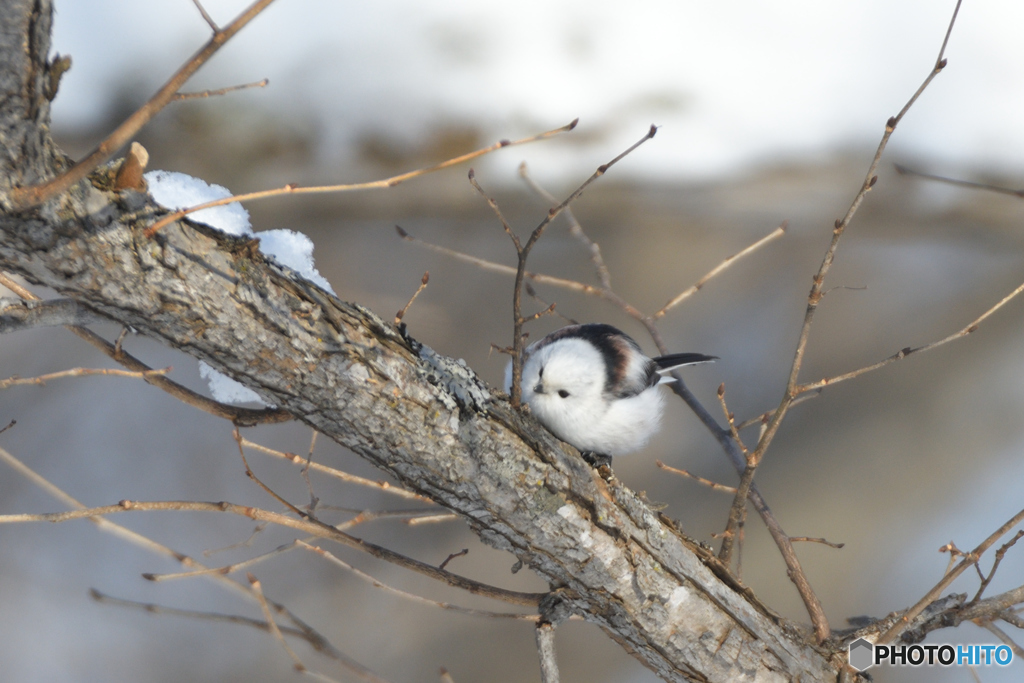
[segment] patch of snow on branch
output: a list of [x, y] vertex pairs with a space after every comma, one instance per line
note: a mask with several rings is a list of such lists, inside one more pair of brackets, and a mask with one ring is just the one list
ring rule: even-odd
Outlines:
[[[233, 236], [254, 236], [259, 238], [261, 253], [273, 258], [280, 264], [293, 270], [331, 294], [336, 294], [330, 284], [315, 268], [313, 256], [314, 245], [308, 236], [292, 230], [280, 229], [253, 233], [248, 212], [238, 202], [194, 212], [189, 218]], [[211, 184], [183, 173], [157, 170], [145, 174], [150, 194], [159, 205], [171, 210], [179, 210], [232, 196], [227, 188]], [[237, 403], [256, 402], [267, 405], [255, 392], [200, 361], [200, 375], [207, 380], [213, 399], [223, 403]]]

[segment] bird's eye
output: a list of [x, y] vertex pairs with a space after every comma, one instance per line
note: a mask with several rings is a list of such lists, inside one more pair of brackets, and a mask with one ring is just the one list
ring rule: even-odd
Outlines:
[[566, 390], [562, 389], [558, 391], [558, 395], [562, 398], [567, 398], [570, 394], [571, 393]]
[[539, 369], [538, 373], [538, 377], [540, 378], [543, 378], [544, 367], [543, 366]]

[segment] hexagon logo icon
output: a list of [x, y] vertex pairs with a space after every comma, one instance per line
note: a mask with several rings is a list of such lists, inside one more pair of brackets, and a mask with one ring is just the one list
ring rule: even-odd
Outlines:
[[848, 649], [848, 660], [850, 665], [859, 671], [863, 671], [873, 665], [873, 651], [874, 647], [871, 642], [863, 638], [860, 638], [850, 643]]

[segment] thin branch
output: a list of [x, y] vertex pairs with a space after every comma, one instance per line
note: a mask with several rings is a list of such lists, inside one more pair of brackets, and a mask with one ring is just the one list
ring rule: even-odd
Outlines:
[[495, 199], [488, 195], [475, 178], [475, 170], [470, 167], [467, 177], [471, 185], [486, 202], [498, 219], [507, 235], [510, 237], [518, 253], [522, 252], [522, 245], [518, 236], [513, 230], [507, 220], [503, 215]]
[[[599, 245], [589, 238], [576, 218], [571, 208], [567, 208], [564, 213], [569, 224], [569, 231], [571, 235], [581, 242], [588, 251], [603, 288], [607, 290], [612, 289], [610, 272], [604, 262]], [[551, 207], [557, 205], [557, 200], [554, 196], [541, 186], [530, 175], [525, 161], [519, 165], [519, 174], [526, 184], [535, 192], [548, 202]]]
[[[524, 278], [534, 283], [554, 286], [585, 294], [597, 296], [612, 302], [624, 309], [630, 315], [639, 319], [645, 317], [643, 313], [632, 307], [611, 290], [569, 279], [528, 271], [524, 271]], [[486, 270], [512, 276], [516, 276], [516, 268], [477, 257], [452, 249], [430, 243], [409, 234], [405, 229], [396, 225], [396, 230], [399, 236], [404, 240], [462, 262], [476, 266]]]
[[399, 325], [407, 312], [416, 299], [426, 287], [429, 281], [429, 272], [425, 272], [422, 277], [420, 285], [404, 307], [396, 313], [394, 320], [395, 326]]
[[453, 521], [460, 519], [460, 517], [453, 513], [441, 513], [443, 514], [424, 515], [410, 518], [404, 521], [404, 523], [410, 526], [416, 526], [433, 523]]
[[653, 314], [652, 318], [657, 320], [663, 317], [673, 308], [697, 292], [711, 279], [725, 270], [735, 262], [759, 249], [765, 245], [784, 235], [788, 227], [788, 222], [784, 221], [774, 231], [735, 254], [725, 259], [690, 287], [679, 294], [664, 305], [660, 310]]
[[901, 617], [884, 633], [876, 640], [876, 644], [885, 644], [894, 641], [925, 608], [936, 599], [964, 571], [975, 564], [983, 553], [1001, 537], [1022, 521], [1024, 521], [1024, 510], [1022, 510], [982, 542], [955, 567], [946, 573], [940, 581], [920, 600], [912, 607], [905, 611]]
[[416, 177], [457, 165], [505, 147], [530, 143], [548, 138], [563, 132], [571, 131], [579, 123], [577, 118], [568, 124], [552, 130], [515, 141], [502, 140], [489, 146], [433, 165], [380, 180], [361, 183], [302, 187], [295, 184], [289, 184], [279, 188], [232, 196], [208, 202], [171, 213], [157, 221], [143, 232], [145, 237], [150, 238], [163, 227], [189, 214], [207, 208], [238, 202], [252, 201], [289, 194], [306, 194], [331, 193], [390, 188]]
[[[823, 623], [827, 625], [827, 619], [822, 606], [807, 578], [789, 536], [781, 526], [755, 484], [751, 483], [748, 499], [761, 518], [777, 546], [787, 567], [787, 575], [795, 586], [814, 624]], [[672, 389], [690, 408], [717, 441], [738, 473], [742, 474], [746, 466], [746, 460], [728, 431], [723, 429], [687, 387], [680, 373], [675, 372], [671, 375], [677, 380], [670, 385]]]
[[912, 354], [928, 351], [971, 334], [979, 328], [981, 323], [1024, 291], [1024, 282], [993, 306], [960, 330], [940, 340], [917, 347], [907, 347], [892, 355], [878, 362], [847, 373], [825, 378], [795, 387], [797, 394], [815, 390], [857, 377], [903, 359]]
[[314, 462], [309, 462], [297, 454], [278, 451], [248, 440], [243, 437], [241, 441], [242, 445], [253, 450], [311, 469], [346, 482], [368, 487], [410, 500], [415, 500], [435, 504], [431, 499], [383, 481], [371, 480]]
[[739, 447], [747, 461], [747, 465], [741, 477], [740, 483], [736, 490], [733, 503], [730, 509], [726, 527], [722, 535], [722, 543], [718, 557], [727, 566], [731, 566], [733, 547], [746, 520], [746, 506], [755, 470], [758, 464], [751, 456], [747, 448], [741, 439], [735, 425], [734, 416], [728, 409], [725, 397], [725, 386], [723, 382], [718, 388], [717, 395], [732, 437]]
[[0, 381], [0, 389], [5, 389], [11, 386], [26, 385], [44, 385], [49, 381], [62, 378], [101, 375], [144, 379], [156, 375], [166, 375], [172, 368], [167, 368], [140, 372], [136, 372], [114, 369], [93, 369], [80, 367], [28, 378], [23, 378], [15, 376]]
[[269, 79], [265, 78], [259, 81], [231, 86], [218, 89], [184, 93], [178, 93], [174, 96], [173, 101], [184, 101], [196, 99], [203, 99], [218, 96], [222, 96], [230, 93], [249, 89], [266, 87], [269, 83]]
[[[833, 262], [839, 242], [846, 228], [852, 220], [867, 194], [877, 181], [876, 171], [891, 136], [898, 124], [923, 91], [946, 65], [943, 55], [962, 0], [958, 0], [935, 65], [923, 82], [897, 115], [887, 121], [883, 135], [860, 188], [844, 217], [836, 220], [831, 241], [820, 266], [814, 277], [785, 392], [779, 406], [774, 412], [754, 453], [755, 460], [759, 461], [770, 444], [793, 400], [798, 393], [798, 378], [802, 365], [814, 316], [821, 299], [825, 278]], [[817, 634], [820, 640], [828, 636], [819, 627]]]
[[993, 634], [1012, 649], [1016, 658], [1024, 658], [1024, 649], [1005, 632], [997, 626], [991, 621], [976, 620], [975, 623]]
[[315, 494], [311, 479], [309, 474], [318, 434], [317, 430], [313, 429], [306, 463], [300, 471], [302, 477], [306, 484], [310, 499], [308, 511], [312, 516], [316, 511], [319, 503], [319, 499]]
[[253, 481], [265, 492], [275, 500], [280, 503], [294, 514], [303, 519], [316, 519], [312, 514], [301, 510], [274, 491], [257, 477], [250, 467], [245, 456], [244, 448], [242, 444], [242, 438], [239, 430], [236, 426], [233, 431], [233, 436], [237, 444], [241, 459], [245, 469], [245, 473], [248, 478]]
[[250, 573], [248, 579], [258, 600], [266, 621], [272, 634], [293, 661], [293, 665], [296, 671], [303, 672], [307, 671], [306, 667], [288, 644], [277, 625], [272, 613], [271, 609], [263, 593], [261, 583], [254, 575]]
[[1024, 586], [1017, 587], [998, 595], [980, 601], [974, 604], [964, 606], [960, 614], [960, 618], [966, 620], [999, 618], [1009, 621], [1008, 617], [1012, 618], [1011, 608], [1015, 608], [1019, 611], [1021, 605], [1024, 601]]
[[203, 550], [203, 557], [210, 557], [216, 554], [240, 548], [250, 547], [254, 541], [267, 527], [267, 523], [256, 524], [248, 538], [242, 541], [223, 547]]
[[469, 552], [468, 548], [461, 551], [449, 554], [445, 560], [439, 564], [439, 569], [445, 569], [448, 564], [454, 559], [459, 557], [466, 556]]
[[155, 573], [145, 573], [141, 576], [148, 581], [157, 582], [202, 576], [215, 573], [226, 575], [248, 568], [267, 560], [294, 549], [298, 546], [299, 541], [295, 540], [280, 546], [266, 553], [240, 562], [227, 565], [185, 572], [165, 573], [161, 574]]
[[993, 565], [988, 575], [982, 577], [981, 583], [976, 594], [968, 605], [972, 605], [978, 602], [984, 592], [994, 577], [1000, 563], [1008, 550], [1018, 542], [1024, 535], [1024, 529], [1022, 529], [1009, 541], [1003, 545], [996, 551]]
[[[290, 421], [293, 417], [285, 411], [276, 409], [262, 409], [256, 410], [223, 404], [201, 395], [159, 374], [149, 374], [144, 378], [146, 382], [159, 388], [185, 403], [217, 417], [227, 419], [237, 426], [252, 426], [257, 424]], [[143, 373], [152, 373], [153, 369], [119, 348], [119, 345], [112, 344], [90, 330], [76, 325], [65, 325], [66, 329], [91, 344], [109, 357], [130, 370]], [[38, 297], [0, 271], [0, 284], [28, 301], [39, 301]]]
[[64, 522], [78, 519], [96, 517], [128, 511], [152, 511], [175, 510], [215, 512], [232, 514], [291, 528], [313, 536], [329, 539], [383, 560], [425, 575], [471, 593], [514, 604], [536, 606], [546, 594], [512, 591], [481, 583], [429, 565], [386, 548], [352, 536], [332, 526], [315, 519], [300, 519], [258, 508], [222, 502], [184, 501], [140, 501], [122, 500], [118, 504], [56, 513], [0, 515], [0, 524], [35, 522]]
[[560, 679], [554, 647], [554, 624], [543, 622], [537, 624], [535, 631], [536, 641], [539, 657], [542, 683], [558, 683]]
[[[341, 651], [322, 635], [281, 604], [273, 603], [279, 613], [286, 614], [308, 643], [317, 651], [335, 660], [362, 678], [377, 683], [387, 683], [361, 664]], [[103, 517], [94, 516], [87, 518], [100, 529], [145, 550], [176, 561], [186, 567], [205, 569], [203, 564], [187, 555], [156, 542], [149, 538], [115, 523]], [[0, 459], [48, 494], [72, 508], [84, 510], [85, 506], [74, 498], [27, 466], [4, 449], [0, 448]], [[234, 590], [248, 599], [256, 599], [251, 587], [238, 583], [224, 574], [216, 573], [207, 576]]]
[[[773, 411], [766, 411], [766, 412], [737, 424], [737, 429], [741, 431], [756, 424], [766, 425], [770, 419]], [[822, 390], [820, 388], [810, 393], [804, 393], [792, 401], [790, 408], [794, 407], [799, 404], [816, 398], [821, 395]]]
[[191, 57], [150, 100], [132, 114], [85, 158], [57, 177], [39, 185], [15, 188], [10, 192], [10, 211], [19, 212], [36, 206], [65, 192], [109, 159], [135, 136], [141, 128], [166, 106], [185, 83], [202, 66], [229, 40], [267, 7], [274, 0], [257, 0], [222, 30], [216, 30], [206, 45]]
[[296, 541], [297, 546], [301, 548], [317, 554], [373, 586], [391, 594], [417, 603], [472, 616], [479, 616], [493, 618], [520, 620], [535, 622], [540, 619], [540, 614], [529, 614], [503, 613], [467, 608], [445, 602], [432, 600], [392, 587], [357, 569], [329, 552], [317, 546], [301, 541]]
[[840, 549], [844, 547], [846, 543], [835, 543], [823, 538], [805, 537], [790, 537], [791, 542], [810, 542], [823, 544], [836, 549]]
[[1005, 194], [1019, 198], [1024, 198], [1024, 189], [1016, 189], [975, 182], [952, 178], [920, 172], [896, 163], [895, 168], [900, 175], [908, 175], [952, 185], [973, 189], [983, 190], [1001, 194]]
[[211, 28], [215, 34], [219, 31], [219, 28], [205, 9], [199, 0], [193, 0], [193, 2], [201, 14], [203, 18]]
[[661, 460], [656, 460], [656, 466], [669, 472], [680, 475], [695, 481], [714, 490], [732, 494], [736, 494], [736, 488], [721, 484], [694, 474], [686, 470], [672, 467], [665, 464]]
[[[113, 597], [94, 588], [90, 588], [90, 597], [97, 602], [135, 609], [151, 614], [177, 616], [200, 620], [229, 623], [247, 626], [269, 633], [271, 628], [266, 621], [235, 615], [187, 610], [160, 605]], [[282, 632], [297, 638], [305, 639], [305, 634], [302, 630], [288, 626], [278, 626]]]
[[730, 434], [741, 450], [744, 455], [748, 455], [748, 450], [741, 438], [736, 427], [734, 414], [729, 411], [727, 405], [725, 398], [725, 387], [724, 382], [720, 384], [717, 393], [721, 407], [730, 430]]
[[[836, 220], [830, 245], [813, 280], [786, 387], [781, 400], [765, 428], [754, 451], [750, 456], [739, 486], [739, 494], [747, 495], [754, 472], [774, 438], [787, 412], [798, 394], [798, 377], [802, 367], [814, 315], [821, 300], [825, 279], [834, 260], [838, 245], [845, 230], [852, 220], [867, 194], [877, 181], [877, 169], [890, 137], [899, 123], [921, 94], [947, 64], [944, 54], [962, 0], [958, 0], [934, 66], [922, 83], [896, 116], [890, 118], [886, 123], [883, 135], [860, 188], [844, 217]], [[823, 641], [830, 636], [830, 628], [822, 610], [809, 609], [818, 641]]]

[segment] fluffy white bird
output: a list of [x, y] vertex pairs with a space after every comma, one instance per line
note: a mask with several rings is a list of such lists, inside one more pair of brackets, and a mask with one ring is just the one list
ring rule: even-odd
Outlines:
[[[643, 447], [659, 428], [665, 401], [656, 386], [674, 379], [662, 375], [681, 366], [713, 361], [717, 357], [694, 353], [675, 354], [653, 358], [646, 357], [633, 339], [613, 326], [602, 324], [583, 324], [560, 328], [526, 348], [521, 386], [522, 400], [529, 405], [533, 415], [556, 436], [574, 446], [595, 464], [610, 463], [611, 457], [635, 451]], [[512, 366], [510, 361], [505, 374], [506, 392], [511, 390]]]

